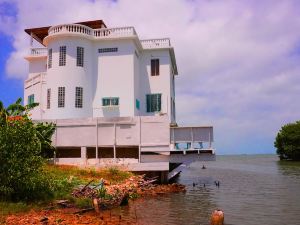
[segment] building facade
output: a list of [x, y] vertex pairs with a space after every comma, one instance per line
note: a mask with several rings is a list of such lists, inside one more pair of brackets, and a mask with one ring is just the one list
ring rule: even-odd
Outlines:
[[[125, 27], [108, 29], [102, 21], [98, 21], [97, 29], [94, 29], [96, 21], [91, 21], [84, 24], [71, 24], [54, 26], [49, 28], [44, 28], [46, 35], [40, 42], [47, 48], [32, 49], [32, 54], [25, 57], [29, 63], [29, 78], [25, 83], [24, 99], [26, 104], [32, 100], [41, 104], [32, 112], [32, 118], [37, 120], [50, 119], [61, 119], [95, 117], [119, 117], [142, 116], [153, 116], [157, 114], [164, 114], [168, 115], [170, 123], [176, 123], [175, 104], [175, 78], [178, 73], [173, 49], [168, 38], [148, 40], [140, 40], [133, 27]], [[33, 37], [37, 37], [39, 28], [27, 30]], [[40, 79], [40, 83], [31, 84], [30, 79]]]

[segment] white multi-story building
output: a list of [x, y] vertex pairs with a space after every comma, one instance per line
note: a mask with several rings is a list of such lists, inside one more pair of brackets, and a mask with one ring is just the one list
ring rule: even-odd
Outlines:
[[[50, 27], [31, 29], [25, 30], [47, 47], [40, 49], [32, 49], [32, 54], [26, 57], [29, 63], [29, 79], [25, 84], [25, 104], [33, 100], [41, 104], [32, 112], [32, 118], [37, 120], [46, 119], [61, 119], [95, 117], [116, 117], [149, 116], [159, 113], [168, 115], [170, 123], [175, 123], [175, 100], [174, 81], [177, 74], [177, 67], [173, 48], [168, 38], [149, 40], [140, 40], [133, 26], [108, 29], [102, 21], [92, 21], [76, 24], [69, 24]], [[38, 85], [32, 85], [36, 79], [43, 80]]]
[[107, 28], [102, 20], [77, 23], [29, 29], [24, 30], [31, 36], [31, 44], [34, 39], [44, 46], [43, 48], [31, 48], [31, 53], [24, 58], [29, 61], [29, 76], [24, 85], [24, 103], [38, 102], [39, 106], [32, 111], [32, 118], [36, 120], [50, 120], [56, 123], [57, 129], [53, 141], [62, 156], [56, 160], [61, 163], [74, 164], [101, 164], [104, 158], [115, 159], [136, 159], [127, 162], [145, 163], [160, 162], [169, 163], [171, 153], [182, 142], [186, 142], [188, 150], [195, 150], [193, 143], [209, 142], [208, 148], [196, 151], [213, 151], [210, 144], [213, 140], [212, 127], [176, 127], [175, 99], [175, 78], [178, 74], [174, 51], [169, 38], [165, 38], [146, 40], [140, 40], [134, 28], [130, 27]]

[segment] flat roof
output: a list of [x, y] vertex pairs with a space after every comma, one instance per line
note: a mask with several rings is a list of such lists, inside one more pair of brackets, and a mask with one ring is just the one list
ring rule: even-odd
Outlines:
[[[43, 44], [43, 39], [48, 35], [48, 31], [51, 26], [45, 26], [47, 27], [42, 27], [25, 29], [24, 31], [29, 35], [31, 35], [32, 33], [33, 38], [40, 43]], [[95, 20], [91, 21], [87, 21], [74, 23], [75, 24], [79, 24], [87, 26], [93, 29], [98, 29], [104, 27], [106, 28], [106, 26], [103, 20]]]

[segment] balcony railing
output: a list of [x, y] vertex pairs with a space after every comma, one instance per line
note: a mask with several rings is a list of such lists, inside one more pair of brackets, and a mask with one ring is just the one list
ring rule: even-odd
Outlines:
[[92, 34], [92, 29], [86, 26], [78, 24], [63, 24], [65, 25], [60, 25], [54, 26], [49, 29], [48, 34], [51, 35], [59, 33], [78, 33], [90, 35]]
[[24, 81], [24, 85], [25, 89], [26, 89], [34, 85], [39, 83], [47, 81], [46, 80], [45, 78], [46, 74], [47, 73], [39, 73]]
[[[60, 34], [73, 33], [86, 35], [91, 36], [95, 38], [105, 39], [106, 38], [112, 38], [133, 37], [137, 37], [137, 34], [134, 28], [135, 27], [127, 27], [109, 28], [93, 29], [89, 27], [83, 25], [77, 24], [63, 24], [65, 25], [60, 25], [51, 27], [48, 31], [49, 35]], [[158, 39], [140, 40], [141, 44], [144, 49], [167, 48], [171, 47], [170, 40], [169, 38], [161, 38], [163, 39]]]
[[[198, 127], [171, 127], [170, 130], [170, 137], [171, 143], [174, 147], [176, 150], [181, 148], [178, 146], [183, 144], [187, 145], [183, 148], [186, 150], [203, 149], [207, 149], [212, 150], [212, 142], [214, 141], [213, 132], [213, 127], [211, 126], [200, 126]], [[203, 143], [208, 145], [207, 147], [203, 147]]]
[[167, 48], [171, 47], [170, 40], [169, 38], [164, 38], [160, 39], [155, 39], [141, 40], [142, 47], [145, 49], [162, 48]]
[[136, 31], [135, 31], [134, 27], [122, 27], [118, 28], [105, 28], [92, 30], [95, 32], [93, 33], [95, 37], [128, 37], [137, 35]]
[[99, 38], [112, 37], [128, 37], [136, 35], [136, 31], [135, 31], [134, 27], [127, 27], [111, 28], [93, 29], [89, 27], [83, 25], [75, 24], [66, 24], [64, 25], [60, 25], [51, 27], [49, 30], [49, 35], [51, 35], [61, 33], [76, 33], [80, 34], [89, 35]]
[[30, 51], [30, 55], [33, 56], [47, 56], [47, 48], [31, 48]]

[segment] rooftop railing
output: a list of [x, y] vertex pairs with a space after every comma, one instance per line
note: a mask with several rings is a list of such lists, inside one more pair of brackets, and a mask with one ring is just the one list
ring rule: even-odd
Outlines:
[[171, 47], [170, 40], [169, 38], [164, 38], [160, 39], [155, 39], [141, 40], [142, 47], [145, 49], [162, 48], [167, 48]]
[[[112, 38], [133, 37], [137, 37], [137, 34], [134, 28], [135, 27], [127, 27], [107, 28], [93, 29], [89, 27], [83, 25], [77, 24], [66, 24], [62, 25], [59, 25], [51, 27], [48, 31], [49, 35], [59, 34], [72, 33], [81, 34], [95, 37], [96, 38]], [[168, 48], [171, 47], [170, 40], [169, 38], [161, 38], [163, 39], [158, 39], [140, 40], [141, 44], [144, 49], [164, 48]]]
[[136, 31], [135, 31], [134, 27], [121, 27], [119, 28], [107, 28], [97, 29], [93, 30], [93, 35], [96, 37], [128, 37], [137, 35]]

